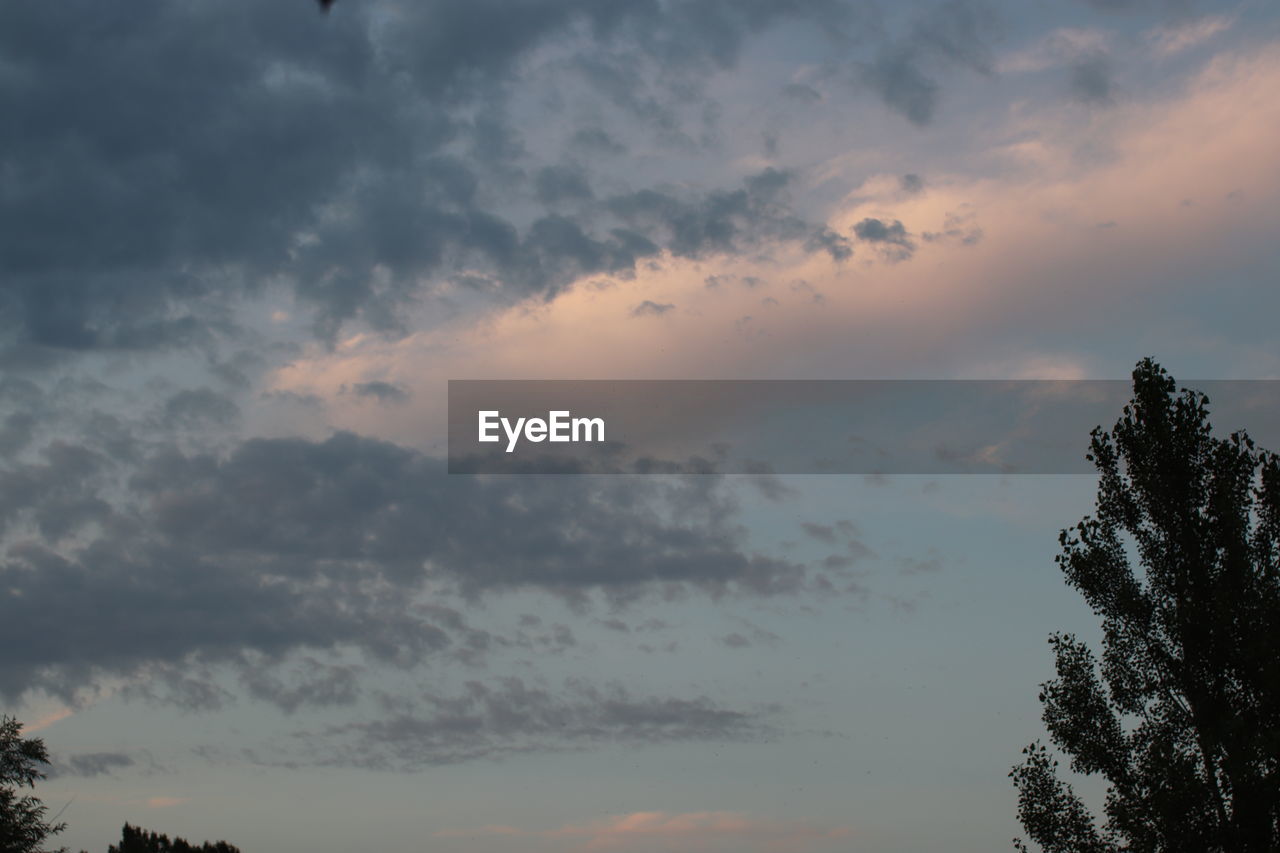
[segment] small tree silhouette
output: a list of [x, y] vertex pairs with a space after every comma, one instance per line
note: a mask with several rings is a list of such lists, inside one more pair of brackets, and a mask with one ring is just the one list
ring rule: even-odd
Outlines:
[[1133, 373], [1134, 396], [1112, 431], [1093, 430], [1089, 457], [1101, 474], [1094, 516], [1061, 533], [1058, 566], [1101, 620], [1104, 637], [1100, 663], [1089, 646], [1068, 633], [1051, 636], [1058, 677], [1042, 685], [1043, 718], [1053, 744], [1070, 756], [1071, 771], [1102, 775], [1109, 784], [1101, 827], [1070, 785], [1056, 776], [1057, 760], [1038, 742], [1024, 750], [1025, 760], [1010, 773], [1018, 792], [1018, 817], [1027, 835], [1049, 853], [1111, 853], [1115, 851], [1185, 851], [1197, 853], [1274, 853], [1280, 849], [1280, 461], [1239, 432], [1223, 439], [1211, 436], [1207, 397], [1176, 386], [1173, 378], [1148, 358]]
[[38, 853], [46, 839], [65, 828], [65, 824], [47, 822], [44, 818], [47, 808], [39, 799], [31, 795], [21, 795], [23, 788], [34, 788], [35, 782], [46, 777], [39, 767], [50, 764], [43, 739], [35, 738], [25, 739], [21, 737], [22, 724], [12, 717], [4, 716], [0, 718], [0, 853]]

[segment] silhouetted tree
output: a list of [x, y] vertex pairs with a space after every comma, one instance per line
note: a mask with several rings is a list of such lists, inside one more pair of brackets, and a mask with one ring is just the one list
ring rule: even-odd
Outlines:
[[48, 837], [61, 831], [66, 825], [49, 823], [44, 819], [47, 809], [39, 799], [30, 795], [21, 796], [23, 788], [34, 788], [35, 782], [46, 777], [39, 767], [49, 764], [47, 751], [41, 738], [21, 738], [22, 725], [14, 718], [3, 716], [0, 720], [0, 853], [37, 853]]
[[109, 853], [240, 853], [239, 849], [224, 841], [206, 842], [199, 846], [194, 845], [179, 837], [171, 840], [165, 835], [147, 831], [141, 828], [132, 826], [126, 823], [122, 831], [122, 839], [119, 846], [113, 845], [109, 848]]
[[1211, 436], [1206, 396], [1181, 388], [1157, 364], [1145, 359], [1133, 373], [1134, 396], [1112, 431], [1093, 430], [1089, 457], [1101, 474], [1094, 514], [1060, 535], [1059, 567], [1101, 620], [1103, 636], [1100, 662], [1088, 645], [1068, 633], [1051, 636], [1058, 677], [1042, 685], [1043, 718], [1053, 744], [1069, 755], [1073, 772], [1104, 777], [1109, 782], [1101, 826], [1070, 785], [1056, 776], [1057, 760], [1038, 742], [1024, 750], [1025, 760], [1010, 773], [1018, 792], [1018, 817], [1028, 836], [1049, 853], [1110, 853], [1114, 851], [1184, 851], [1196, 853], [1276, 853], [1280, 844], [1280, 461], [1239, 432], [1224, 439]]

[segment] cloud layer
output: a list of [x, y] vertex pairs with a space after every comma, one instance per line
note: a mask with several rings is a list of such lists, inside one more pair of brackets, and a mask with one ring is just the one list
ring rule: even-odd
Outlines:
[[[484, 478], [445, 475], [441, 462], [382, 441], [341, 433], [324, 441], [255, 439], [222, 456], [163, 450], [128, 467], [86, 447], [55, 443], [38, 463], [15, 466], [0, 479], [0, 519], [13, 531], [32, 531], [9, 541], [0, 570], [9, 601], [23, 604], [0, 628], [0, 687], [10, 699], [38, 686], [66, 695], [104, 675], [131, 675], [188, 661], [254, 668], [253, 654], [275, 660], [294, 650], [352, 648], [385, 665], [408, 666], [439, 655], [515, 639], [487, 636], [468, 627], [446, 602], [505, 590], [540, 589], [579, 605], [597, 593], [619, 603], [653, 592], [770, 595], [798, 592], [808, 584], [804, 567], [747, 551], [731, 500], [716, 477], [675, 480], [622, 478], [570, 479], [550, 477]], [[353, 690], [350, 671], [325, 669], [309, 675], [293, 693], [249, 676], [249, 687], [287, 707], [303, 701], [339, 702]]]

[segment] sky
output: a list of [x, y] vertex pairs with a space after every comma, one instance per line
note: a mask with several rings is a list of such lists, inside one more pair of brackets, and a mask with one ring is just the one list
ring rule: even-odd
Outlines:
[[338, 0], [326, 15], [310, 0], [10, 1], [0, 11], [0, 705], [47, 742], [54, 763], [37, 793], [69, 824], [61, 843], [103, 851], [125, 821], [198, 840], [224, 838], [247, 851], [893, 853], [1008, 849], [1019, 828], [1008, 770], [1043, 732], [1035, 694], [1052, 672], [1048, 633], [1097, 629], [1054, 565], [1058, 533], [1092, 509], [1092, 476], [476, 476], [445, 473], [446, 381], [456, 379], [1121, 379], [1148, 355], [1184, 379], [1280, 379], [1274, 317], [1280, 305], [1280, 13], [1263, 0], [944, 0]]

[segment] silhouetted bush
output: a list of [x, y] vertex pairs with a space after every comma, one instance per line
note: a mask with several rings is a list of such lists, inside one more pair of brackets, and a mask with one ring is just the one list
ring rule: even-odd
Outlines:
[[207, 842], [197, 846], [181, 838], [170, 839], [165, 835], [145, 830], [126, 823], [122, 831], [122, 839], [119, 845], [112, 845], [109, 849], [109, 853], [240, 853], [239, 849], [225, 841]]

